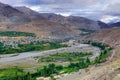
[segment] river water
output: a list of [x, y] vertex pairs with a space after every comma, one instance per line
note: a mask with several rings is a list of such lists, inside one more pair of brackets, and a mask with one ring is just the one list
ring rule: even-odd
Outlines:
[[[60, 49], [46, 50], [46, 51], [32, 51], [32, 52], [23, 52], [23, 53], [16, 53], [16, 54], [6, 54], [6, 55], [0, 55], [1, 58], [0, 58], [0, 62], [4, 63], [4, 62], [12, 62], [12, 61], [16, 61], [16, 60], [25, 59], [25, 58], [29, 58], [29, 57], [43, 56], [44, 55], [52, 54], [52, 53], [61, 52], [66, 50], [66, 51], [75, 51], [75, 50], [77, 51], [77, 49], [74, 48], [84, 48], [84, 47], [91, 47], [90, 45], [87, 45], [87, 44], [80, 44], [75, 46], [72, 46], [72, 47], [67, 47], [67, 48], [59, 48]], [[94, 58], [99, 55], [100, 50], [99, 49], [96, 49], [94, 50], [94, 55], [92, 57], [89, 58], [94, 59]], [[74, 49], [75, 49], [75, 50]], [[17, 54], [17, 55], [16, 55]], [[4, 56], [4, 57], [3, 57]]]

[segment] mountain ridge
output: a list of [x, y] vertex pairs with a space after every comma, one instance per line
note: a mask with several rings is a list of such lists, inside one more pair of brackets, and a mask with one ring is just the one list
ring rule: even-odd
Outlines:
[[[47, 30], [45, 30], [47, 34], [47, 37], [49, 37], [49, 35], [52, 35], [52, 37], [56, 37], [56, 33], [57, 35], [57, 37], [64, 37], [69, 36], [70, 38], [72, 34], [73, 38], [75, 36], [79, 36], [82, 31], [80, 29], [97, 30], [99, 30], [101, 28], [97, 21], [94, 21], [87, 18], [75, 16], [71, 16], [65, 17], [61, 15], [59, 15], [52, 13], [39, 13], [32, 10], [24, 6], [20, 7], [12, 7], [8, 5], [7, 4], [7, 8], [6, 9], [6, 4], [2, 4], [2, 3], [0, 4], [4, 7], [0, 7], [1, 11], [1, 15], [0, 16], [1, 20], [4, 20], [1, 22], [0, 20], [0, 31], [7, 31], [5, 30], [10, 31], [8, 30], [15, 31], [13, 30], [22, 31], [29, 32], [31, 31], [38, 35], [39, 36], [46, 36], [46, 34], [43, 34], [44, 32], [43, 30], [42, 32], [42, 28]], [[55, 27], [59, 26], [59, 30]], [[42, 34], [42, 35], [37, 34], [39, 33], [43, 33]], [[7, 13], [11, 11], [11, 14]], [[5, 14], [9, 16], [4, 16]], [[38, 25], [34, 27], [33, 25]], [[69, 32], [64, 32], [64, 31], [68, 31]], [[51, 25], [50, 23], [52, 23], [52, 27]], [[40, 28], [38, 28], [39, 26]], [[39, 29], [41, 28], [41, 30]], [[3, 19], [4, 18], [6, 19]], [[22, 27], [23, 26], [25, 27]], [[65, 30], [62, 30], [63, 29]]]

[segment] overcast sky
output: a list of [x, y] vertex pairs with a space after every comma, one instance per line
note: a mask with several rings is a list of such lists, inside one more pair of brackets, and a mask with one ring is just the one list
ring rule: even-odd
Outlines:
[[0, 0], [1, 2], [12, 5], [13, 6], [26, 6], [41, 13], [54, 13], [61, 14], [65, 16], [72, 15], [76, 15], [86, 17], [93, 19], [100, 19], [107, 22], [108, 21], [113, 20], [111, 19], [120, 20], [120, 0]]

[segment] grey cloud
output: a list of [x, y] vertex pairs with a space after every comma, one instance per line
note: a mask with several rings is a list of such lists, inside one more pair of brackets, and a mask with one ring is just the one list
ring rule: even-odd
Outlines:
[[108, 14], [120, 14], [120, 3], [118, 3], [114, 4], [108, 5], [106, 9], [105, 8], [105, 13]]
[[40, 4], [63, 4], [68, 3], [66, 4], [71, 3], [72, 3], [72, 0], [38, 0], [42, 3]]
[[34, 5], [38, 5], [42, 4], [40, 0], [23, 0], [24, 4], [28, 5], [32, 5], [30, 6]]

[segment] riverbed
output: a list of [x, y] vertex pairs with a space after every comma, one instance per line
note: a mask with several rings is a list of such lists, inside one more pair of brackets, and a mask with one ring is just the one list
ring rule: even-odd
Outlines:
[[25, 65], [26, 64], [27, 66], [29, 62], [29, 64], [35, 63], [36, 65], [36, 60], [35, 62], [34, 57], [41, 56], [43, 56], [57, 53], [68, 52], [93, 52], [93, 56], [89, 57], [91, 60], [94, 59], [95, 59], [95, 57], [99, 56], [100, 50], [98, 47], [96, 47], [86, 44], [77, 44], [79, 45], [75, 45], [71, 47], [62, 48], [50, 50], [43, 51], [39, 51], [25, 52], [21, 53], [11, 54], [0, 55], [0, 63], [1, 65], [0, 66], [5, 65], [11, 66], [10, 65], [11, 63], [11, 65], [15, 64], [16, 67], [18, 63], [20, 66], [20, 64], [24, 64]]

